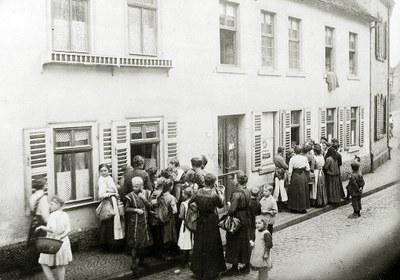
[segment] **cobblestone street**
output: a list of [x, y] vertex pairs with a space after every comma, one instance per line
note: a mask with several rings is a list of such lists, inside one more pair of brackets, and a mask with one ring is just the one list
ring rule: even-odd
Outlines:
[[[389, 260], [393, 259], [400, 248], [393, 245], [398, 235], [398, 224], [400, 217], [400, 184], [396, 185], [363, 199], [362, 217], [358, 219], [348, 219], [347, 216], [353, 212], [350, 204], [283, 230], [274, 234], [273, 263], [273, 268], [270, 273], [270, 279], [366, 279], [366, 275], [373, 275], [375, 271], [383, 271]], [[186, 269], [179, 274], [174, 274], [172, 269], [161, 273], [143, 278], [143, 280], [172, 279], [190, 279], [192, 273]], [[257, 279], [257, 274], [253, 271], [250, 275], [226, 278], [223, 279]], [[354, 269], [360, 265], [363, 269]], [[382, 258], [383, 249], [385, 253]]]

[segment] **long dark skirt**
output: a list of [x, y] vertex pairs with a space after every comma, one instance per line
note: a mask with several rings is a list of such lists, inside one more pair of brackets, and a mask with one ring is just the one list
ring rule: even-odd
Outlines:
[[340, 203], [341, 199], [342, 197], [343, 199], [343, 189], [341, 185], [340, 176], [334, 176], [326, 174], [325, 176], [325, 180], [328, 200], [328, 203], [335, 204]]
[[227, 232], [226, 235], [227, 244], [226, 245], [226, 262], [237, 265], [238, 263], [247, 264], [250, 262], [250, 257], [251, 253], [250, 242], [251, 235], [250, 230], [250, 216], [243, 211], [238, 212], [244, 214], [239, 217], [241, 222], [241, 226], [239, 230], [233, 234]]
[[316, 207], [321, 207], [325, 206], [328, 202], [327, 193], [325, 185], [325, 178], [324, 174], [322, 170], [318, 170], [317, 173], [318, 173], [317, 182], [317, 192], [315, 204]]
[[191, 269], [199, 280], [209, 280], [216, 279], [219, 273], [226, 270], [222, 244], [218, 223], [218, 216], [214, 213], [209, 213], [211, 214], [201, 216], [197, 222], [197, 230], [194, 235], [194, 244], [192, 256]]
[[308, 181], [308, 177], [305, 171], [299, 170], [294, 170], [291, 179], [291, 183], [288, 188], [288, 209], [294, 211], [303, 211], [310, 207], [310, 201]]
[[114, 220], [113, 218], [102, 221], [101, 220], [100, 229], [100, 244], [104, 246], [107, 245], [116, 245], [117, 243], [114, 239]]

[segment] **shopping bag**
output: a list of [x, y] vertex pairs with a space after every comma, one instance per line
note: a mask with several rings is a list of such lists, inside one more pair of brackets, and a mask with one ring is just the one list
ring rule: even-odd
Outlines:
[[238, 231], [241, 225], [241, 223], [239, 219], [235, 217], [227, 215], [223, 215], [225, 216], [222, 216], [218, 223], [219, 227], [223, 229], [232, 234]]
[[96, 209], [96, 216], [98, 217], [100, 221], [104, 221], [114, 217], [115, 215], [115, 214], [111, 200], [112, 199], [107, 198], [102, 200], [99, 205]]

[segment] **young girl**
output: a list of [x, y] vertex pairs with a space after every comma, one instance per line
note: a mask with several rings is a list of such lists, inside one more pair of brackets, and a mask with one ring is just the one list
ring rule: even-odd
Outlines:
[[[70, 232], [70, 223], [69, 216], [62, 209], [64, 202], [61, 198], [54, 196], [50, 202], [50, 215], [46, 226], [41, 226], [37, 228], [37, 230], [41, 229], [47, 232], [47, 237], [62, 240], [63, 242], [62, 246], [56, 254], [47, 254], [41, 253], [39, 259], [39, 264], [41, 264], [44, 273], [47, 279], [50, 280], [56, 279], [63, 280], [65, 277], [65, 268], [72, 260], [72, 255], [70, 242], [68, 235]], [[54, 276], [51, 267], [55, 267], [55, 274]]]
[[183, 264], [182, 262], [182, 267], [186, 266], [189, 262], [190, 252], [192, 250], [193, 246], [193, 236], [192, 232], [188, 229], [186, 227], [184, 220], [185, 219], [188, 207], [188, 204], [193, 194], [193, 190], [189, 187], [184, 190], [182, 195], [183, 197], [183, 201], [180, 206], [180, 210], [179, 217], [182, 221], [179, 234], [178, 245], [184, 255]]
[[253, 247], [250, 262], [253, 267], [259, 271], [258, 278], [260, 280], [268, 280], [268, 272], [272, 267], [272, 263], [270, 250], [272, 247], [272, 236], [268, 230], [268, 222], [266, 218], [262, 216], [257, 216], [256, 221], [255, 241], [250, 241], [251, 246]]

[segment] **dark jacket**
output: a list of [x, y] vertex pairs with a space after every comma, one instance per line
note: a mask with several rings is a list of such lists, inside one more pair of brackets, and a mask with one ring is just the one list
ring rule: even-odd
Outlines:
[[348, 193], [353, 197], [361, 196], [362, 195], [362, 191], [365, 184], [364, 180], [362, 175], [358, 174], [351, 174], [350, 179], [349, 177], [349, 182], [346, 188], [347, 188]]

